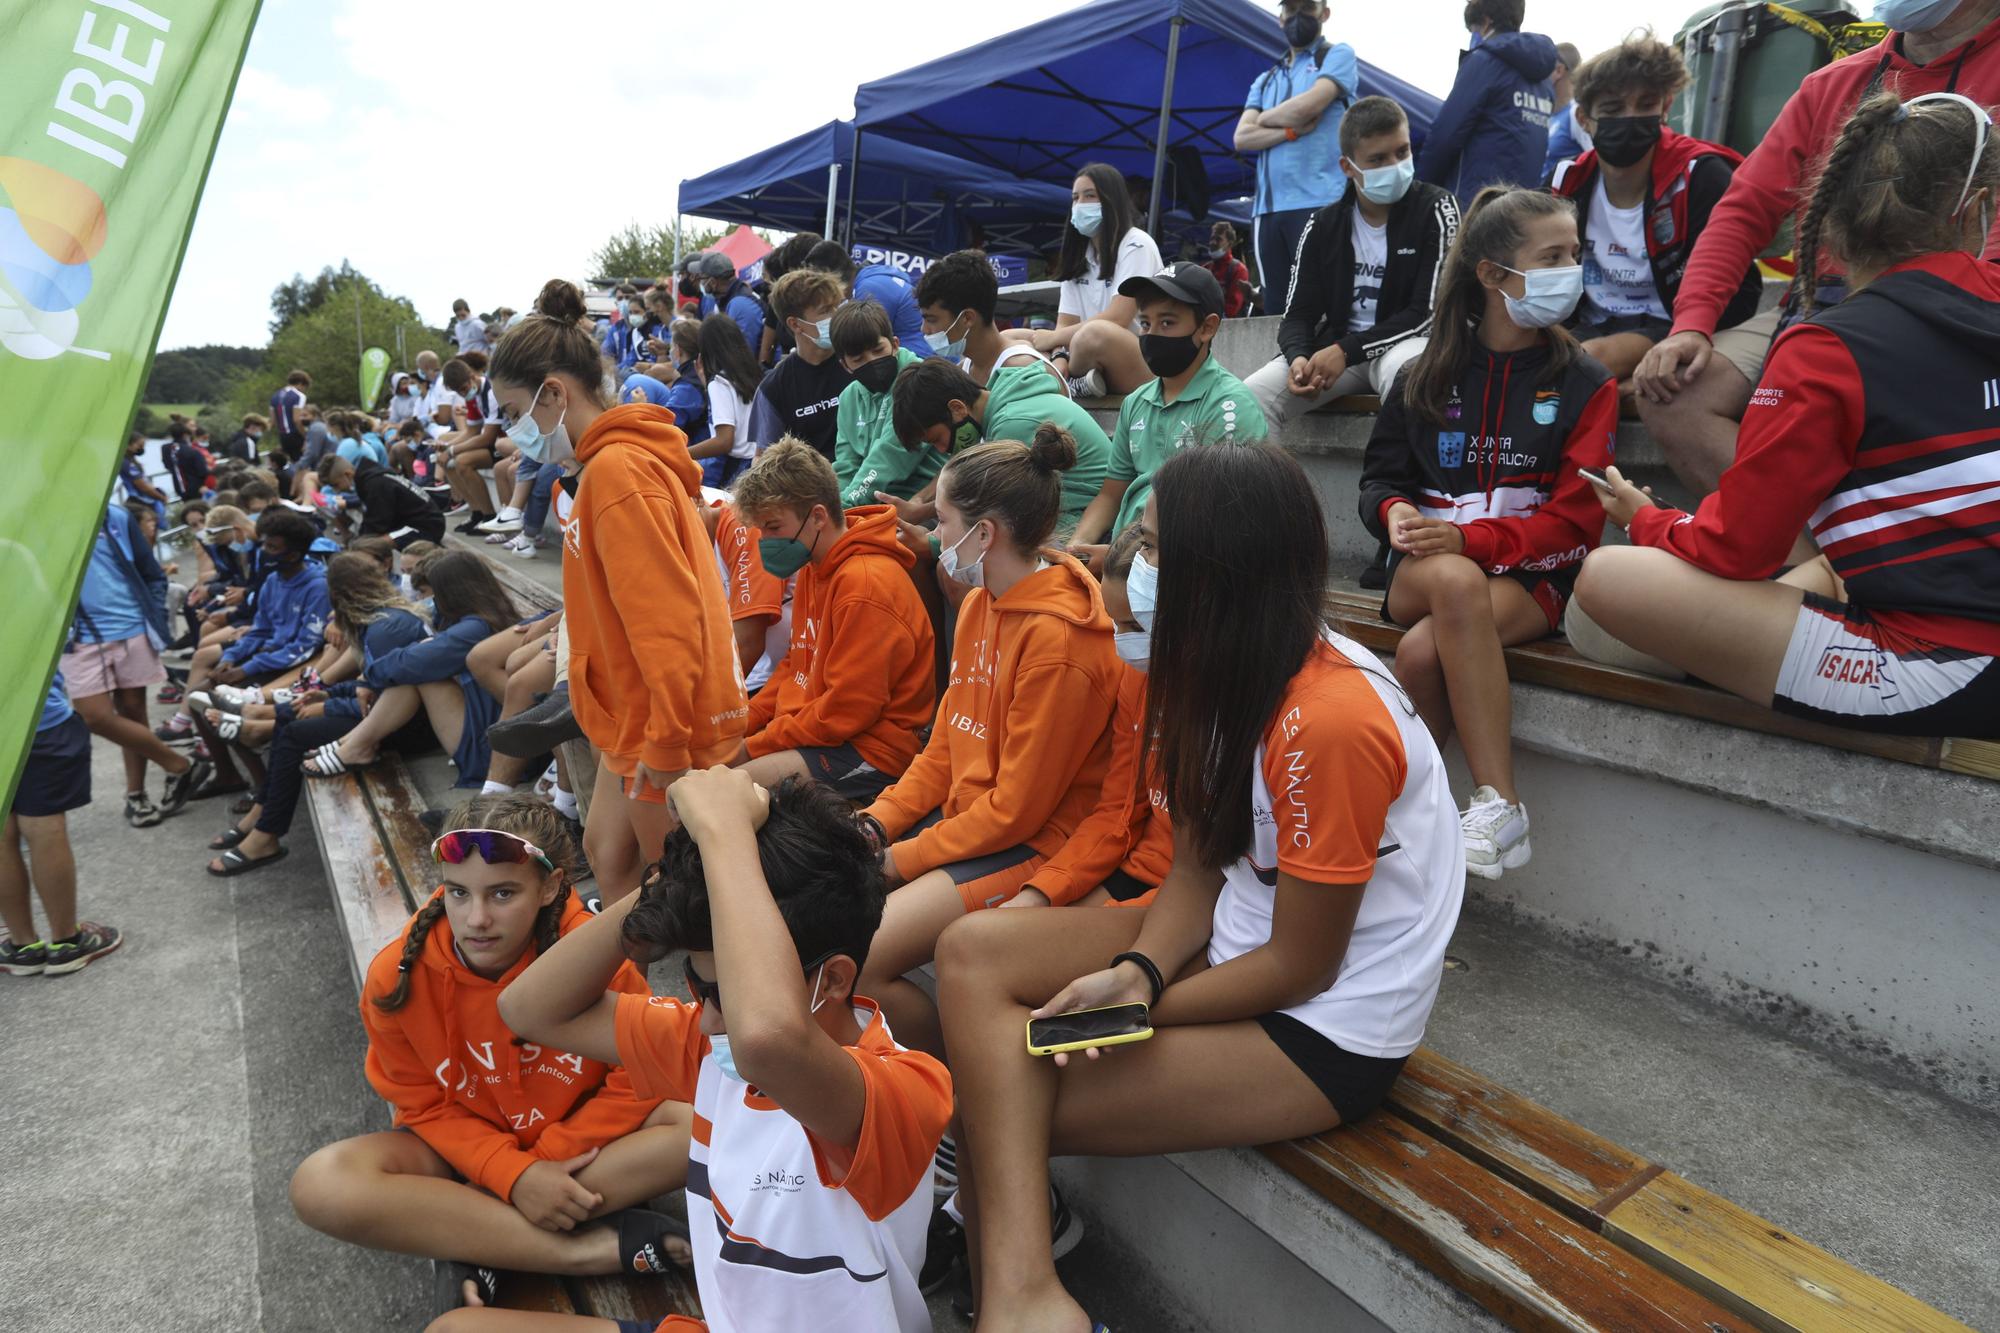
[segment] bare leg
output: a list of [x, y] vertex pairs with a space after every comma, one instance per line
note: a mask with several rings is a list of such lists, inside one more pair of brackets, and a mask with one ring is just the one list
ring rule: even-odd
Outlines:
[[1128, 393], [1156, 377], [1145, 364], [1137, 337], [1130, 329], [1104, 320], [1090, 320], [1081, 325], [1070, 341], [1070, 375], [1079, 376], [1094, 368], [1101, 371], [1110, 392], [1119, 394]]
[[[73, 706], [93, 733], [120, 746], [127, 754], [128, 791], [143, 790], [145, 761], [151, 761], [170, 773], [185, 772], [191, 761], [188, 756], [178, 753], [157, 738], [149, 727], [122, 714], [116, 707], [114, 694], [108, 693], [73, 699]], [[135, 782], [132, 758], [135, 754], [139, 757]]]
[[424, 1333], [615, 1333], [619, 1326], [615, 1320], [576, 1315], [486, 1308], [469, 1304], [439, 1317], [426, 1326]]
[[[145, 688], [119, 688], [112, 693], [112, 706], [117, 715], [139, 728], [151, 731]], [[127, 781], [127, 791], [142, 791], [146, 782], [147, 755], [126, 746], [121, 753]]]
[[11, 941], [23, 945], [39, 939], [33, 919], [28, 866], [23, 858], [21, 845], [23, 834], [20, 818], [10, 812], [4, 818], [4, 830], [0, 830], [0, 924], [4, 924]]
[[1699, 497], [1715, 490], [1721, 473], [1735, 460], [1738, 424], [1748, 404], [1753, 386], [1728, 359], [1713, 355], [1700, 377], [1665, 404], [1640, 399], [1641, 418], [1653, 438], [1658, 441], [1673, 472]]
[[448, 679], [416, 685], [415, 689], [434, 733], [447, 754], [455, 753], [463, 737], [465, 718], [464, 692], [455, 680]]
[[1769, 707], [1802, 599], [1802, 587], [1816, 584], [1824, 592], [1831, 573], [1823, 564], [1801, 566], [1792, 582], [1742, 582], [1711, 576], [1664, 550], [1633, 547], [1606, 547], [1587, 558], [1575, 592], [1586, 613], [1617, 638], [1753, 702]]
[[[338, 752], [343, 762], [350, 764], [368, 763], [378, 755], [381, 743], [415, 716], [423, 701], [417, 686], [395, 686], [381, 693], [357, 726], [340, 739]], [[303, 763], [310, 774], [319, 771], [309, 756]]]
[[[525, 666], [506, 677], [499, 693], [502, 703], [501, 718], [514, 717], [532, 706], [536, 693], [545, 693], [554, 687], [554, 662], [537, 649]], [[529, 760], [496, 752], [492, 755], [488, 779], [514, 786], [527, 777]], [[494, 635], [489, 643], [504, 636]]]
[[659, 858], [671, 821], [664, 802], [648, 802], [625, 796], [619, 776], [608, 765], [600, 762], [585, 830], [585, 850], [607, 906], [635, 890], [647, 865]]
[[[25, 838], [36, 896], [41, 901], [51, 940], [66, 939], [77, 932], [76, 907], [76, 868], [64, 814], [45, 816], [10, 816], [7, 840], [10, 849], [14, 846], [13, 826], [16, 822]], [[15, 937], [24, 940], [34, 938], [30, 920], [27, 934]], [[11, 931], [14, 922], [10, 912], [8, 922]]]
[[1440, 750], [1448, 743], [1453, 731], [1450, 703], [1431, 618], [1426, 617], [1410, 628], [1397, 644], [1393, 665], [1394, 673], [1424, 720]]
[[869, 956], [856, 990], [878, 1002], [900, 1044], [943, 1057], [943, 1034], [936, 1007], [920, 987], [904, 978], [904, 974], [933, 959], [942, 931], [965, 915], [964, 900], [948, 872], [936, 869], [889, 893], [882, 922], [870, 945]]
[[1524, 588], [1511, 578], [1491, 577], [1465, 557], [1446, 554], [1403, 562], [1390, 589], [1388, 611], [1398, 623], [1413, 624], [1428, 616], [1448, 705], [1448, 714], [1440, 723], [1427, 717], [1434, 734], [1449, 734], [1455, 722], [1475, 784], [1491, 787], [1510, 803], [1518, 803], [1511, 754], [1511, 692], [1502, 648], [1542, 637], [1550, 631], [1545, 613]]
[[[247, 746], [262, 746], [270, 741], [276, 730], [276, 719], [254, 718], [245, 715], [236, 737], [232, 743]], [[209, 727], [218, 729], [225, 714], [221, 709], [210, 708], [202, 716]]]
[[1054, 1154], [1142, 1155], [1271, 1141], [1331, 1129], [1339, 1119], [1320, 1092], [1253, 1021], [1160, 1028], [1149, 1041], [1111, 1051], [1100, 1060], [1073, 1059], [1065, 1069], [1028, 1054], [1020, 1036], [1028, 1011], [1131, 944], [1144, 921], [1143, 910], [1071, 910], [1063, 912], [981, 912], [948, 929], [938, 947], [940, 993], [964, 1133], [960, 1141], [961, 1190], [968, 1161], [975, 1181], [969, 1231], [975, 1237], [981, 1333], [1057, 1333], [1090, 1328], [1087, 1316], [1062, 1288], [1051, 1259], [1047, 1161]]
[[472, 648], [466, 659], [467, 668], [477, 682], [498, 699], [506, 690], [508, 661], [513, 650], [521, 644], [520, 638], [510, 632], [500, 632], [491, 635]]
[[1654, 344], [1654, 340], [1641, 333], [1627, 332], [1589, 340], [1583, 344], [1584, 350], [1603, 364], [1620, 383], [1622, 396], [1631, 397], [1630, 380], [1639, 363]]

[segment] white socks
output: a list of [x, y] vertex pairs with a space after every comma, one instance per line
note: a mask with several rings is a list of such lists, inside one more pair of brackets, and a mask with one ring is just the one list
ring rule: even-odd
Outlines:
[[552, 802], [556, 811], [567, 819], [576, 820], [579, 814], [576, 796], [571, 792], [559, 787], [553, 793]]
[[509, 785], [488, 779], [483, 785], [481, 795], [511, 792], [512, 788]]

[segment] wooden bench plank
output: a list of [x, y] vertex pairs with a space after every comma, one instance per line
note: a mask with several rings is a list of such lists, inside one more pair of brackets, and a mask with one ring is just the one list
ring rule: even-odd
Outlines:
[[381, 844], [367, 799], [354, 774], [327, 779], [307, 778], [305, 795], [335, 907], [348, 942], [348, 955], [358, 993], [368, 966], [378, 952], [398, 936], [414, 910], [395, 863]]
[[654, 1324], [674, 1314], [702, 1317], [692, 1275], [676, 1267], [656, 1279], [642, 1277], [604, 1276], [571, 1279], [569, 1285], [579, 1311], [599, 1318], [634, 1320]]
[[363, 771], [362, 779], [381, 846], [402, 877], [413, 905], [424, 903], [437, 886], [429, 850], [434, 837], [419, 819], [428, 804], [402, 756], [386, 750], [376, 763]]
[[1425, 1048], [1412, 1055], [1390, 1095], [1390, 1103], [1402, 1117], [1585, 1227], [1597, 1230], [1603, 1210], [1660, 1171], [1649, 1161]]
[[1892, 1286], [1855, 1269], [1825, 1251], [1674, 1174], [1664, 1172], [1608, 1212], [1603, 1233], [1691, 1287], [1732, 1308], [1761, 1329], [1805, 1333], [1838, 1328], [1845, 1333], [1927, 1333], [1932, 1330], [1966, 1332], [1966, 1326]]
[[[1510, 679], [1634, 705], [1919, 766], [2000, 777], [2000, 743], [1877, 735], [1784, 715], [1704, 684], [1669, 680], [1592, 661], [1562, 641], [1545, 640], [1506, 649]], [[1327, 595], [1327, 619], [1338, 631], [1377, 652], [1392, 653], [1406, 630], [1380, 619], [1380, 595], [1336, 590]]]
[[1512, 1327], [1530, 1333], [1542, 1330], [1700, 1330], [1709, 1333], [1748, 1329], [1749, 1325], [1719, 1304], [1681, 1285], [1392, 1114], [1379, 1114], [1328, 1134], [1262, 1148], [1268, 1157]]
[[584, 1314], [589, 1312], [576, 1304], [563, 1280], [556, 1276], [508, 1271], [501, 1275], [499, 1308], [514, 1310], [568, 1314]]

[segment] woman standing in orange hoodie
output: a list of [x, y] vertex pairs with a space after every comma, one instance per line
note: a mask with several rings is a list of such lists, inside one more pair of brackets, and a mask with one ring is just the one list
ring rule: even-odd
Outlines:
[[924, 992], [901, 976], [931, 958], [938, 936], [953, 920], [1010, 900], [1096, 806], [1111, 756], [1110, 720], [1120, 686], [1120, 665], [1096, 581], [1078, 561], [1045, 546], [1061, 509], [1061, 474], [1076, 463], [1075, 442], [1063, 431], [1045, 423], [1031, 444], [992, 442], [953, 455], [940, 475], [937, 492], [940, 569], [973, 589], [959, 608], [950, 677], [927, 744], [902, 777], [864, 812], [884, 845], [884, 870], [892, 891], [868, 960], [863, 989], [880, 1003], [903, 1045], [941, 1053], [937, 1012]]
[[[662, 1215], [633, 1206], [684, 1183], [691, 1112], [687, 1104], [638, 1098], [624, 1069], [522, 1041], [498, 1017], [500, 991], [534, 959], [591, 917], [569, 887], [577, 852], [564, 821], [540, 799], [513, 793], [475, 797], [454, 812], [433, 848], [445, 881], [398, 938], [375, 957], [363, 987], [362, 1018], [369, 1035], [367, 1078], [394, 1109], [396, 1129], [331, 1143], [305, 1159], [291, 1179], [292, 1206], [306, 1224], [351, 1243], [439, 1260], [439, 1300], [448, 1307], [461, 1303], [463, 1281], [477, 1282], [483, 1301], [494, 1302], [496, 1269], [571, 1275], [658, 1272], [664, 1259], [685, 1256], [685, 1229]], [[613, 980], [616, 990], [648, 995], [644, 975], [627, 963]]]
[[581, 472], [562, 483], [556, 510], [563, 529], [563, 578], [571, 698], [577, 722], [601, 756], [584, 843], [607, 902], [634, 890], [645, 865], [658, 858], [671, 824], [664, 791], [684, 770], [728, 763], [744, 735], [747, 701], [712, 540], [696, 509], [702, 476], [670, 411], [644, 402], [611, 406], [614, 394], [598, 344], [582, 327], [584, 300], [574, 285], [555, 279], [544, 287], [533, 315], [506, 333], [492, 354], [491, 377], [510, 437], [525, 456], [545, 464], [581, 463]]

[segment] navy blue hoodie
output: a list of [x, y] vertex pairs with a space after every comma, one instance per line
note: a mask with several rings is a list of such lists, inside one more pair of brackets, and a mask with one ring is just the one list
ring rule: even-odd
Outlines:
[[1499, 183], [1535, 188], [1539, 187], [1554, 107], [1552, 77], [1557, 58], [1553, 40], [1539, 33], [1496, 33], [1462, 56], [1455, 83], [1426, 137], [1416, 170], [1417, 178], [1450, 189], [1464, 206], [1485, 185]]

